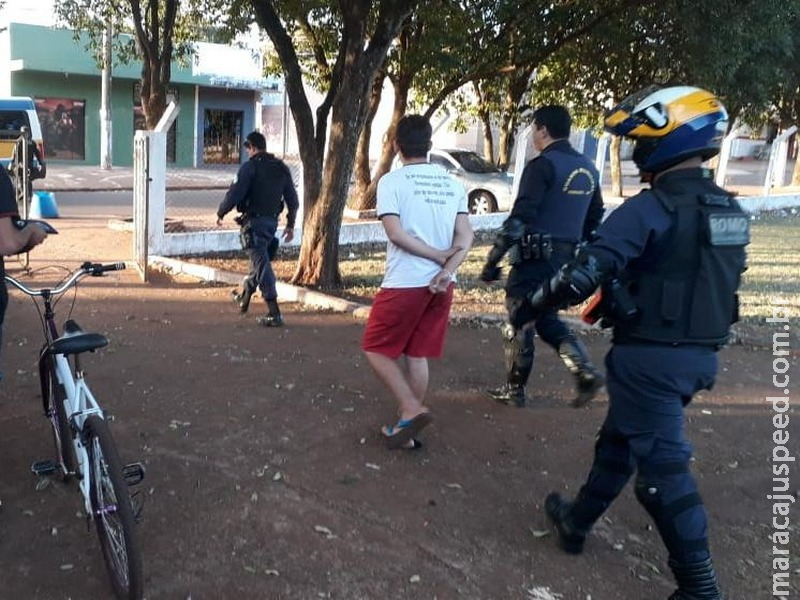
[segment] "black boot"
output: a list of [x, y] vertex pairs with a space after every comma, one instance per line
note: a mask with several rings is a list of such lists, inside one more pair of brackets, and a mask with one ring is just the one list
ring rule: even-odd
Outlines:
[[720, 591], [711, 558], [710, 557], [704, 561], [686, 564], [678, 563], [670, 559], [669, 566], [673, 573], [678, 584], [678, 588], [667, 600], [722, 600], [722, 595]]
[[245, 286], [240, 294], [235, 290], [231, 291], [231, 296], [234, 303], [238, 306], [241, 313], [244, 314], [248, 312], [249, 307], [252, 295], [255, 292]]
[[580, 341], [573, 337], [567, 337], [560, 345], [558, 349], [559, 356], [576, 379], [576, 389], [577, 395], [572, 402], [573, 407], [580, 407], [591, 401], [605, 384], [605, 376], [593, 365], [585, 347]]
[[521, 408], [526, 405], [527, 399], [524, 385], [512, 385], [508, 383], [504, 383], [499, 387], [487, 390], [487, 394], [494, 400], [511, 406], [515, 406]]
[[277, 301], [278, 300], [267, 300], [268, 314], [264, 316], [257, 317], [256, 322], [260, 325], [266, 327], [280, 327], [283, 325], [283, 321]]
[[551, 493], [546, 497], [544, 506], [547, 517], [555, 527], [557, 531], [559, 544], [564, 551], [570, 554], [580, 554], [583, 550], [587, 535], [587, 532], [579, 530], [573, 524], [569, 514], [572, 507], [573, 503], [565, 499], [558, 493]]
[[502, 328], [504, 356], [506, 371], [507, 382], [497, 388], [487, 390], [487, 394], [496, 401], [513, 406], [524, 407], [527, 401], [525, 387], [533, 365], [533, 341], [534, 331], [530, 328], [517, 332], [509, 323], [505, 323]]

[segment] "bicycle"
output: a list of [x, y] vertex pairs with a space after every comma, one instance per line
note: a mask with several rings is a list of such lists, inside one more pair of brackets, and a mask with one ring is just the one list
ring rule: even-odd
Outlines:
[[121, 599], [137, 600], [142, 597], [143, 580], [141, 555], [135, 527], [141, 517], [141, 505], [134, 509], [134, 498], [128, 489], [144, 480], [144, 469], [141, 463], [122, 464], [103, 411], [88, 386], [80, 361], [81, 354], [97, 350], [109, 344], [107, 338], [100, 334], [85, 332], [71, 317], [65, 322], [62, 336], [56, 326], [54, 309], [62, 295], [85, 276], [102, 276], [105, 272], [125, 269], [124, 263], [100, 264], [86, 262], [54, 288], [32, 289], [9, 275], [4, 276], [6, 282], [32, 298], [40, 317], [45, 340], [38, 358], [38, 367], [44, 413], [52, 427], [56, 460], [46, 460], [33, 463], [31, 470], [40, 477], [60, 472], [65, 483], [76, 478], [83, 499], [88, 527], [94, 520], [114, 594]]

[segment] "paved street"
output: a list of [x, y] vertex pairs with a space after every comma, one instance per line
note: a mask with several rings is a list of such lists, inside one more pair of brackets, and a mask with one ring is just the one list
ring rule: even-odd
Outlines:
[[[46, 179], [34, 181], [34, 189], [55, 193], [60, 215], [74, 217], [98, 217], [128, 219], [132, 216], [133, 169], [129, 167], [114, 167], [107, 171], [95, 166], [61, 164], [49, 164]], [[169, 169], [167, 173], [167, 196], [168, 216], [181, 219], [190, 218], [211, 213], [217, 207], [236, 172], [237, 165], [225, 165], [193, 169], [189, 168]], [[739, 196], [761, 196], [768, 161], [744, 160], [731, 161], [727, 169], [726, 188], [739, 192]], [[623, 161], [623, 196], [630, 196], [641, 188], [633, 161]], [[622, 200], [611, 195], [609, 170], [606, 166], [603, 179], [606, 201], [612, 205]], [[800, 188], [780, 188], [777, 193], [798, 193]], [[790, 182], [793, 162], [787, 168], [785, 181]]]

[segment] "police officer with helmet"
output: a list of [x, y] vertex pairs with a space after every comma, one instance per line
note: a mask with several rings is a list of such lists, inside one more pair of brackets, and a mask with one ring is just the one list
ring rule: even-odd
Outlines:
[[240, 214], [235, 220], [240, 226], [240, 236], [243, 249], [248, 250], [251, 266], [250, 274], [244, 279], [242, 292], [232, 291], [232, 297], [242, 313], [248, 312], [251, 297], [258, 286], [268, 308], [268, 315], [256, 317], [257, 324], [268, 327], [278, 327], [284, 324], [277, 301], [276, 277], [270, 263], [280, 243], [276, 235], [279, 215], [287, 205], [287, 222], [282, 236], [285, 242], [291, 242], [299, 203], [291, 174], [285, 163], [266, 151], [266, 140], [260, 132], [255, 131], [248, 134], [244, 146], [250, 159], [239, 168], [237, 175], [217, 211], [217, 225], [220, 226], [225, 215], [235, 208]]
[[559, 318], [556, 310], [542, 311], [533, 321], [534, 327], [514, 327], [514, 321], [526, 321], [527, 295], [553, 276], [559, 268], [573, 257], [578, 244], [589, 237], [599, 224], [604, 212], [598, 173], [591, 161], [573, 149], [568, 140], [572, 119], [564, 106], [550, 105], [538, 108], [533, 114], [533, 143], [540, 154], [526, 165], [521, 177], [518, 196], [489, 253], [480, 278], [486, 283], [498, 280], [501, 274], [499, 263], [507, 253], [511, 268], [505, 287], [509, 321], [502, 327], [506, 373], [506, 383], [487, 392], [495, 400], [520, 407], [526, 404], [525, 387], [533, 366], [535, 332], [546, 343], [556, 350], [575, 378], [577, 391], [573, 406], [581, 406], [591, 400], [604, 384], [604, 378], [592, 363], [583, 345]]
[[552, 279], [531, 295], [528, 309], [534, 314], [584, 301], [601, 285], [601, 299], [595, 311], [605, 325], [613, 328], [612, 347], [605, 358], [610, 407], [596, 441], [594, 462], [585, 484], [572, 501], [552, 492], [545, 500], [545, 512], [555, 526], [561, 547], [569, 553], [581, 553], [587, 534], [636, 471], [635, 496], [654, 521], [668, 552], [670, 567], [679, 586], [669, 600], [719, 600], [721, 596], [708, 545], [706, 512], [689, 468], [692, 450], [683, 430], [683, 410], [697, 391], [712, 388], [718, 368], [717, 352], [728, 340], [731, 323], [738, 319], [737, 289], [746, 263], [745, 247], [749, 242], [748, 219], [730, 193], [715, 185], [711, 171], [702, 167], [702, 162], [718, 154], [729, 118], [723, 105], [711, 92], [692, 87], [651, 87], [621, 102], [605, 119], [606, 131], [635, 140], [634, 161], [651, 187], [632, 197], [609, 215], [588, 245]]

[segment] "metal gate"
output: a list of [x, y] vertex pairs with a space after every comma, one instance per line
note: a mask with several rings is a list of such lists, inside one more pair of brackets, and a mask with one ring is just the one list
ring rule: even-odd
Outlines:
[[133, 201], [133, 259], [143, 281], [148, 281], [148, 241], [149, 235], [148, 228], [150, 176], [150, 138], [140, 131], [135, 134], [134, 143]]

